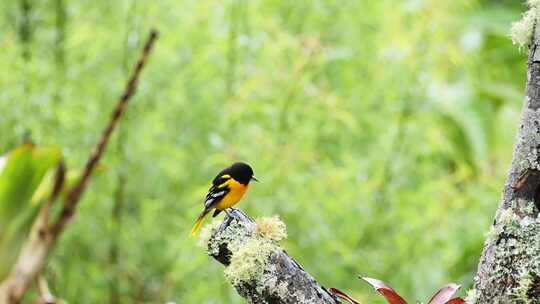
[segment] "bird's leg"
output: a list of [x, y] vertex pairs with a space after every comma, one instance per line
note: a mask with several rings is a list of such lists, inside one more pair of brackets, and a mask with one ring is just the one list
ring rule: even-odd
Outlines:
[[231, 222], [235, 219], [233, 215], [226, 209], [221, 210], [224, 211], [226, 214], [225, 218], [224, 216], [224, 221], [222, 222], [220, 226], [220, 230], [222, 230], [224, 229], [231, 224]]

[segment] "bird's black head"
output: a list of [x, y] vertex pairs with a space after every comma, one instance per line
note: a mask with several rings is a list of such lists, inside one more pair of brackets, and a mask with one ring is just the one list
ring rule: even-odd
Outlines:
[[248, 185], [251, 180], [253, 180], [257, 181], [258, 180], [254, 177], [254, 173], [252, 169], [248, 164], [240, 162], [238, 162], [233, 164], [222, 173], [228, 174], [236, 180], [241, 183], [245, 185]]

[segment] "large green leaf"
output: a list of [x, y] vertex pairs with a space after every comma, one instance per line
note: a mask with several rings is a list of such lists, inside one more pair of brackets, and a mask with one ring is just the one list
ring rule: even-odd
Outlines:
[[53, 147], [40, 148], [29, 144], [25, 144], [15, 149], [0, 159], [0, 281], [7, 274], [21, 246], [28, 234], [39, 210], [41, 203], [45, 200], [47, 191], [35, 192], [39, 188], [44, 189], [48, 186], [40, 186], [44, 181], [47, 172], [53, 172], [61, 157], [60, 149]]

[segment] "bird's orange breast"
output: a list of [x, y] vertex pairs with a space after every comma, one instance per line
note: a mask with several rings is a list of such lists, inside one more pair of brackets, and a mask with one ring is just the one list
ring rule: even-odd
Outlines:
[[231, 177], [229, 180], [221, 185], [219, 186], [222, 187], [227, 186], [230, 190], [220, 202], [216, 205], [216, 209], [223, 210], [231, 207], [238, 203], [243, 196], [247, 189], [247, 186], [242, 184], [238, 182]]

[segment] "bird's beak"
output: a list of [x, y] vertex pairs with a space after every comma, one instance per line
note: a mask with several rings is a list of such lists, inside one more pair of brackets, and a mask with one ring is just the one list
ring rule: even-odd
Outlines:
[[253, 177], [252, 175], [251, 180], [258, 182], [260, 181], [254, 176]]

